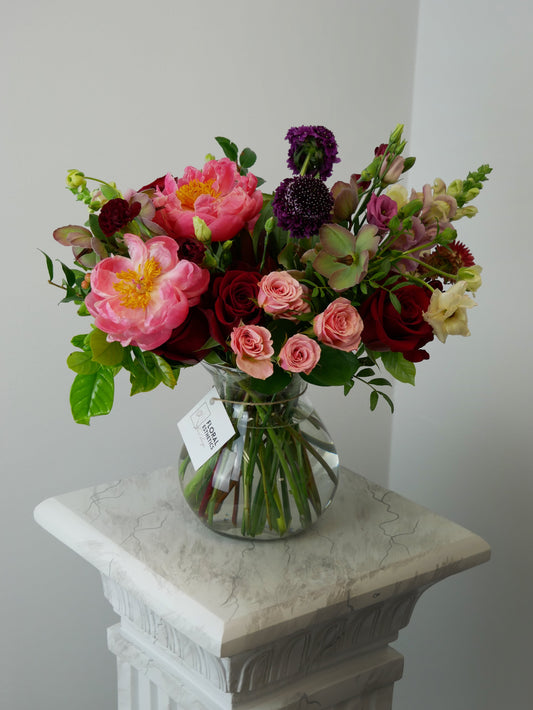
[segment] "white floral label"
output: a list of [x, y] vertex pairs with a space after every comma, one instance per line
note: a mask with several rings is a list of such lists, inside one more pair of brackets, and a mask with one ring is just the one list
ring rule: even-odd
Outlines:
[[235, 435], [235, 429], [214, 386], [177, 424], [192, 463], [196, 471], [201, 466], [231, 438]]

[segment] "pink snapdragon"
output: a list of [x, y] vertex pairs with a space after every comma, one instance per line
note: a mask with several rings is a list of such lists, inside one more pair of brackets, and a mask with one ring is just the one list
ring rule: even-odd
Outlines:
[[182, 324], [188, 316], [189, 306], [197, 304], [201, 294], [207, 289], [209, 282], [209, 272], [186, 260], [179, 260], [177, 254], [178, 246], [174, 240], [167, 236], [158, 236], [143, 242], [141, 238], [132, 234], [124, 234], [124, 240], [129, 250], [129, 257], [111, 256], [99, 262], [91, 273], [91, 291], [84, 300], [87, 308], [94, 317], [96, 327], [106, 333], [108, 341], [118, 341], [124, 346], [133, 345], [145, 350], [151, 350], [161, 345], [170, 337], [172, 330]]
[[292, 275], [285, 271], [275, 271], [264, 276], [259, 283], [259, 291], [257, 301], [259, 306], [263, 308], [266, 313], [275, 317], [286, 318], [291, 318], [295, 315], [310, 312], [310, 305], [304, 298], [308, 295], [309, 289], [296, 280]]
[[253, 377], [264, 380], [270, 376], [273, 372], [273, 365], [271, 358], [274, 353], [270, 331], [265, 327], [254, 325], [242, 325], [234, 328], [230, 337], [231, 348], [236, 355], [236, 364], [239, 369]]
[[286, 341], [281, 350], [279, 356], [279, 363], [283, 370], [295, 373], [301, 373], [310, 374], [320, 359], [321, 352], [319, 344], [304, 334], [295, 334]]
[[315, 317], [313, 323], [313, 329], [319, 341], [333, 348], [349, 352], [357, 349], [360, 345], [363, 326], [363, 321], [355, 307], [351, 305], [350, 300], [340, 296], [327, 306], [326, 310]]
[[257, 188], [257, 178], [251, 173], [241, 177], [235, 163], [227, 158], [208, 161], [202, 171], [192, 167], [186, 167], [183, 177], [177, 180], [169, 174], [166, 175], [162, 189], [158, 185], [153, 200], [156, 210], [154, 221], [161, 226], [166, 233], [173, 237], [194, 237], [195, 233], [193, 219], [196, 216], [202, 219], [210, 230], [212, 241], [225, 241], [234, 237], [244, 228], [252, 228], [263, 206], [263, 195]]

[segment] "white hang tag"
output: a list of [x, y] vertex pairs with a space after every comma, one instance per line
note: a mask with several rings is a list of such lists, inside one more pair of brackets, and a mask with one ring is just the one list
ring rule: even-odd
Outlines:
[[235, 435], [235, 429], [214, 386], [177, 424], [195, 470], [201, 466], [212, 456], [230, 439]]

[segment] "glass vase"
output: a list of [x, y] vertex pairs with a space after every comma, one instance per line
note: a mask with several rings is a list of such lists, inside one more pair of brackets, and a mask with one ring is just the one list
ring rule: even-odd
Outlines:
[[300, 533], [310, 527], [330, 505], [338, 484], [339, 460], [335, 446], [305, 392], [307, 385], [298, 375], [292, 375], [289, 385], [273, 396], [253, 390], [253, 380], [242, 371], [219, 365], [203, 364], [212, 376], [214, 385], [235, 427], [235, 435], [203, 465], [196, 471], [192, 465], [186, 447], [182, 447], [179, 463], [179, 477], [183, 494], [189, 506], [205, 525], [214, 531], [227, 536], [262, 540], [283, 538]]

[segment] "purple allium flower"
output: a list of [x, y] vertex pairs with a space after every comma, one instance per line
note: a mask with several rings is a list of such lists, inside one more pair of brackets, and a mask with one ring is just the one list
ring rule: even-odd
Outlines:
[[333, 197], [323, 181], [310, 176], [298, 176], [291, 178], [286, 178], [276, 189], [272, 203], [273, 212], [277, 219], [280, 228], [289, 231], [293, 237], [305, 238], [317, 234], [320, 227], [330, 219], [330, 215], [334, 202]]
[[308, 157], [309, 157], [306, 169], [306, 175], [319, 176], [323, 181], [331, 175], [334, 163], [339, 162], [337, 144], [333, 133], [328, 129], [322, 126], [301, 126], [290, 128], [285, 138], [290, 142], [289, 155], [287, 163], [289, 168], [295, 173], [300, 173]]

